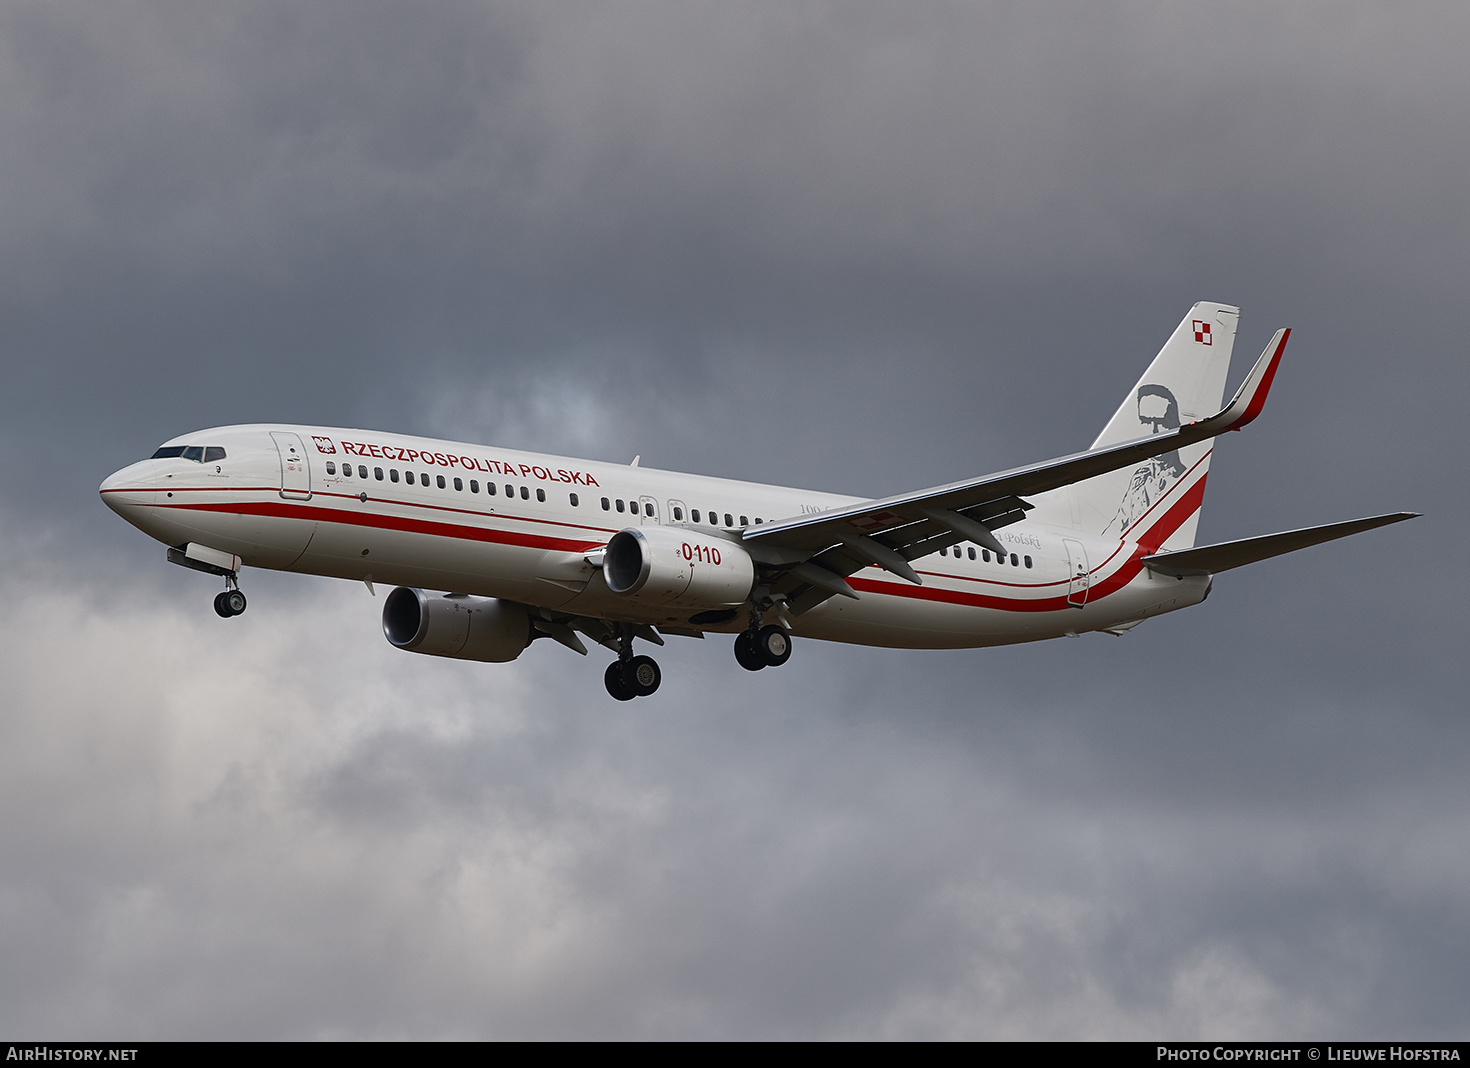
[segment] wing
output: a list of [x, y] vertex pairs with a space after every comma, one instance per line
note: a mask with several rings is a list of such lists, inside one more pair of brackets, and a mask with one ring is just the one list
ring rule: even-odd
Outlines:
[[1030, 506], [1022, 497], [1066, 486], [1240, 428], [1254, 420], [1263, 407], [1290, 331], [1278, 330], [1232, 400], [1220, 413], [1165, 433], [960, 482], [748, 528], [741, 539], [759, 565], [782, 574], [772, 577], [771, 592], [786, 597], [793, 613], [804, 612], [834, 594], [857, 597], [844, 578], [869, 565], [876, 565], [917, 584], [922, 583], [907, 562], [969, 539], [998, 553], [1004, 550], [991, 531], [1021, 519]]

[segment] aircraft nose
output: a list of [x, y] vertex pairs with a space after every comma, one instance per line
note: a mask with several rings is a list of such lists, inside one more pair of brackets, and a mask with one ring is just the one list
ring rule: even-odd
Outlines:
[[123, 468], [104, 479], [99, 488], [99, 494], [104, 503], [125, 518], [131, 519], [151, 510], [157, 494], [151, 483], [152, 465], [146, 460]]

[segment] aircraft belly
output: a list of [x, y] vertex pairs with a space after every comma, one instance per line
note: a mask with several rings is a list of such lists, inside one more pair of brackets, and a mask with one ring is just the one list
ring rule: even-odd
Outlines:
[[[567, 600], [556, 603], [538, 602], [549, 607], [556, 607], [563, 611], [598, 618], [659, 625], [688, 626], [688, 619], [694, 610], [644, 604], [627, 596], [615, 594], [608, 589], [601, 570], [595, 570], [582, 591]], [[738, 623], [727, 627], [705, 628], [712, 630], [739, 630], [748, 616], [741, 612]]]
[[1059, 636], [1078, 624], [1075, 615], [1060, 611], [1021, 613], [974, 606], [879, 595], [865, 595], [861, 601], [832, 599], [798, 618], [795, 633], [820, 639], [875, 646], [899, 648], [968, 648], [1017, 643]]
[[481, 539], [439, 535], [355, 522], [321, 522], [308, 552], [293, 569], [336, 577], [373, 581], [377, 584], [414, 586], [427, 589], [526, 600], [535, 587], [532, 573], [542, 550]]
[[239, 556], [249, 566], [271, 569], [286, 569], [299, 559], [312, 538], [316, 524], [308, 520], [271, 514], [253, 514], [237, 494], [191, 494], [187, 500], [174, 503], [165, 500], [156, 506], [145, 530], [155, 538], [171, 545], [195, 542]]
[[965, 584], [934, 582], [911, 591], [889, 582], [896, 594], [863, 592], [859, 601], [835, 597], [797, 619], [796, 633], [820, 639], [867, 645], [906, 648], [967, 648], [1019, 643], [1108, 628], [1200, 602], [1208, 591], [1208, 580], [1164, 580], [1145, 571], [1119, 588], [1103, 593], [1080, 608], [1068, 605], [1044, 585], [1030, 592], [1030, 596], [986, 597], [1005, 607], [973, 603], [981, 598]]

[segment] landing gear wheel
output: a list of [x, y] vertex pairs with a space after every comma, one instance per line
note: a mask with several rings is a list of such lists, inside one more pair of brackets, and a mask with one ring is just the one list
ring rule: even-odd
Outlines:
[[625, 701], [632, 700], [636, 695], [626, 682], [622, 662], [618, 661], [609, 665], [604, 676], [605, 685], [610, 696], [619, 701]]
[[751, 671], [758, 671], [766, 667], [767, 663], [756, 646], [756, 634], [750, 631], [745, 631], [736, 636], [734, 647], [734, 652], [737, 662], [745, 669]]
[[624, 671], [628, 686], [635, 696], [642, 697], [652, 695], [658, 688], [661, 681], [661, 672], [656, 662], [650, 656], [640, 655], [628, 662]]
[[229, 618], [234, 614], [226, 603], [226, 599], [228, 595], [228, 591], [218, 593], [214, 599], [213, 605], [216, 612], [221, 618]]
[[792, 644], [790, 636], [782, 627], [773, 624], [762, 627], [754, 636], [754, 648], [766, 666], [781, 666], [789, 660], [792, 652]]
[[229, 615], [238, 616], [246, 610], [247, 602], [245, 595], [239, 589], [234, 589], [222, 594], [221, 604], [228, 609]]

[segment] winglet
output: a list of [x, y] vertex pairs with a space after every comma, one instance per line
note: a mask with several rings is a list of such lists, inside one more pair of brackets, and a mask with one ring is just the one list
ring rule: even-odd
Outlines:
[[1276, 333], [1243, 382], [1229, 405], [1217, 415], [1203, 421], [1202, 426], [1218, 427], [1217, 433], [1239, 430], [1257, 417], [1263, 408], [1291, 330], [1287, 328]]

